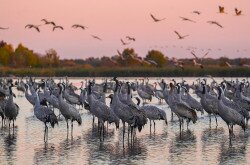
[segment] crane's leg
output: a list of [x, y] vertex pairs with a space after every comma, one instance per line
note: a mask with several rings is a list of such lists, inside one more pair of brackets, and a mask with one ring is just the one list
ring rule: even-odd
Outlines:
[[171, 110], [171, 121], [173, 121], [173, 112]]
[[129, 124], [128, 127], [128, 141], [129, 143], [129, 138], [130, 132], [132, 128]]
[[215, 114], [216, 126], [217, 128], [218, 124], [216, 114]]
[[133, 126], [131, 129], [131, 141], [130, 139], [131, 143], [131, 148], [133, 145], [134, 137], [134, 133], [135, 129]]
[[181, 122], [181, 118], [179, 118], [179, 123], [180, 135], [181, 133], [181, 127], [182, 123]]
[[182, 125], [182, 131], [184, 131], [184, 119], [182, 117], [181, 121]]
[[46, 124], [46, 128], [47, 138], [46, 143], [48, 140], [48, 126]]
[[9, 119], [9, 133], [10, 135], [10, 130], [11, 128], [10, 127], [11, 121]]
[[44, 135], [44, 141], [46, 144], [46, 123], [43, 124], [45, 124]]
[[247, 117], [246, 122], [246, 128], [248, 128], [248, 121], [249, 119]]
[[151, 134], [151, 128], [152, 124], [151, 123], [151, 119], [150, 122], [150, 136]]
[[232, 128], [231, 127], [232, 131], [232, 136], [235, 137], [235, 135], [233, 131], [233, 125], [231, 126]]
[[155, 121], [153, 119], [154, 127], [154, 134], [155, 132]]
[[102, 133], [101, 128], [102, 130], [101, 126], [102, 127], [101, 125], [99, 130], [98, 128], [100, 141], [101, 143], [102, 139], [102, 134], [101, 136]]
[[211, 129], [211, 114], [209, 114], [209, 125]]
[[67, 127], [67, 140], [68, 138], [69, 130], [68, 119], [66, 119]]
[[105, 131], [104, 122], [102, 122], [102, 125], [103, 129], [102, 127], [103, 131], [102, 129], [103, 133], [103, 142], [104, 140]]
[[124, 146], [124, 142], [125, 130], [125, 122], [123, 122], [123, 148]]
[[92, 124], [94, 128], [94, 122], [95, 118], [93, 114], [93, 119]]
[[229, 124], [228, 128], [229, 126], [229, 141], [231, 147], [232, 145], [232, 129], [231, 131], [232, 128]]
[[71, 136], [73, 136], [73, 120], [71, 120]]
[[13, 136], [14, 134], [15, 126], [14, 121], [13, 119]]

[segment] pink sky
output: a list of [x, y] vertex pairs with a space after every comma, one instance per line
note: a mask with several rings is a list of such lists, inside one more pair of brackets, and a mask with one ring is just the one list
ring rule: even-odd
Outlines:
[[[103, 1], [97, 0], [27, 0], [1, 0], [0, 23], [0, 27], [10, 27], [10, 30], [0, 31], [0, 39], [16, 45], [22, 43], [36, 52], [43, 53], [50, 48], [54, 48], [62, 58], [85, 58], [91, 56], [99, 57], [104, 55], [109, 56], [116, 54], [117, 49], [122, 50], [127, 47], [133, 47], [140, 56], [145, 56], [148, 50], [153, 49], [157, 49], [161, 51], [166, 55], [172, 57], [192, 57], [189, 50], [185, 50], [189, 47], [197, 47], [196, 51], [198, 55], [202, 56], [210, 48], [210, 57], [216, 58], [220, 56], [235, 57], [250, 57], [250, 26], [250, 19], [248, 13], [250, 10], [250, 0], [244, 0], [174, 0], [107, 0]], [[41, 32], [37, 33], [34, 29], [28, 30], [23, 27], [28, 23], [41, 24], [42, 17], [54, 21], [59, 25], [64, 26], [65, 30], [61, 31], [52, 32], [50, 26], [45, 26], [41, 27]], [[134, 37], [138, 40], [125, 47], [121, 45], [120, 38], [125, 39], [126, 34]], [[89, 27], [86, 31], [71, 29], [71, 25], [75, 23], [82, 24]], [[153, 22], [149, 15], [151, 13], [160, 18], [166, 17], [166, 20], [156, 23]], [[216, 26], [205, 23], [210, 20], [215, 20], [221, 23], [225, 27], [222, 29]], [[184, 35], [191, 35], [183, 40], [178, 40], [173, 31], [176, 30]], [[196, 23], [182, 22], [179, 16], [188, 17], [198, 22]], [[225, 6], [225, 11], [229, 14], [218, 14], [218, 5]], [[234, 12], [235, 7], [241, 9], [244, 15], [237, 17]], [[89, 34], [99, 35], [104, 41], [93, 40]], [[190, 13], [194, 10], [198, 10], [202, 12], [200, 16]]]

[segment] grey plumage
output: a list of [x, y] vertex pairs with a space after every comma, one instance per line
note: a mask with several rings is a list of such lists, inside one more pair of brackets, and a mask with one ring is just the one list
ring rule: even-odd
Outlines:
[[75, 107], [63, 100], [62, 94], [63, 86], [60, 84], [58, 84], [59, 89], [60, 87], [59, 95], [59, 99], [58, 97], [59, 103], [59, 109], [61, 113], [64, 117], [67, 123], [67, 130], [68, 128], [68, 120], [71, 120], [71, 126], [73, 129], [73, 122], [76, 121], [80, 126], [82, 123], [82, 119], [79, 112], [77, 111]]
[[227, 124], [229, 129], [229, 133], [230, 139], [231, 141], [231, 136], [233, 133], [233, 125], [235, 125], [236, 124], [241, 126], [244, 130], [245, 131], [246, 126], [245, 121], [243, 115], [242, 115], [235, 110], [229, 107], [224, 104], [221, 98], [223, 98], [220, 96], [224, 95], [223, 91], [220, 86], [219, 89], [219, 95], [217, 103], [218, 105], [218, 111], [220, 116]]
[[[16, 96], [12, 93], [12, 89], [13, 85], [12, 83], [9, 87], [10, 93], [10, 95], [8, 99], [7, 100], [5, 107], [5, 115], [6, 117], [9, 121], [13, 121], [13, 129], [14, 127], [14, 122], [19, 113], [19, 107], [15, 102], [14, 104], [13, 97], [14, 96]], [[10, 122], [9, 123], [9, 128], [10, 126]]]
[[44, 139], [45, 143], [47, 141], [46, 134], [48, 138], [48, 128], [46, 124], [49, 123], [51, 124], [52, 128], [54, 128], [54, 125], [59, 123], [58, 122], [58, 121], [56, 116], [53, 111], [50, 108], [40, 105], [40, 102], [39, 97], [36, 93], [36, 102], [34, 108], [34, 114], [39, 120], [43, 122], [45, 126], [45, 130], [44, 135], [45, 133]]

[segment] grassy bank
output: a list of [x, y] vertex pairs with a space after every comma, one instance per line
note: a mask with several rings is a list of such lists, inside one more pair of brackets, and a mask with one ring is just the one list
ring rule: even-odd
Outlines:
[[213, 67], [213, 66], [202, 69], [191, 67], [187, 67], [183, 70], [176, 68], [171, 67], [167, 68], [141, 68], [143, 67], [137, 68], [92, 68], [88, 69], [80, 68], [20, 68], [16, 69], [10, 68], [6, 68], [4, 67], [0, 68], [0, 76], [19, 76], [23, 77], [28, 76], [57, 76], [80, 77], [110, 77], [114, 76], [125, 77], [183, 77], [189, 77], [202, 76], [211, 75], [217, 77], [250, 77], [250, 68], [246, 68], [240, 67], [235, 68]]

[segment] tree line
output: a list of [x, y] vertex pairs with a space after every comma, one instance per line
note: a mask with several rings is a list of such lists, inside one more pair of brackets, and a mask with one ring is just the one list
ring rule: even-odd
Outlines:
[[[174, 66], [173, 59], [168, 57], [158, 50], [150, 50], [144, 58], [138, 55], [133, 48], [127, 48], [120, 52], [118, 51], [116, 55], [99, 57], [90, 57], [83, 59], [60, 59], [60, 57], [54, 49], [46, 50], [45, 54], [41, 54], [37, 53], [21, 44], [18, 45], [15, 49], [12, 45], [7, 43], [3, 41], [0, 41], [0, 66], [15, 68], [44, 68], [51, 67], [55, 68], [60, 67], [78, 67], [90, 69], [90, 68], [103, 67], [140, 67], [155, 67], [161, 68]], [[240, 58], [230, 59], [226, 57], [221, 57], [216, 59], [210, 58], [206, 58], [202, 60], [202, 65], [215, 66], [220, 66], [222, 67], [227, 66], [226, 63], [230, 63], [231, 65], [236, 66], [250, 65], [250, 58]], [[183, 62], [184, 65], [188, 66], [192, 66], [192, 59], [188, 58], [178, 59], [178, 60]]]

